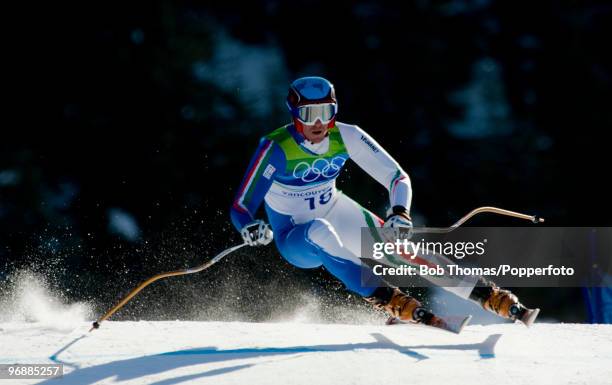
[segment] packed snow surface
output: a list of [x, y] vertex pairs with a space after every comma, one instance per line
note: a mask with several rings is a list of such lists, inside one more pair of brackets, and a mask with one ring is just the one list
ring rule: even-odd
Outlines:
[[494, 384], [612, 384], [612, 325], [538, 324], [529, 329], [519, 324], [475, 325], [467, 327], [460, 335], [413, 325], [358, 325], [291, 323], [197, 322], [174, 321], [162, 322], [109, 322], [102, 323], [101, 329], [88, 333], [89, 323], [83, 322], [70, 331], [40, 322], [0, 322], [0, 363], [65, 363], [65, 374], [61, 380], [1, 380], [3, 384], [23, 383], [66, 384], [149, 384], [164, 385], [186, 383], [219, 384]]
[[[528, 384], [612, 384], [612, 325], [539, 323], [528, 329], [520, 324], [469, 325], [460, 335], [417, 325], [384, 325], [383, 317], [354, 313], [353, 324], [322, 324], [318, 313], [322, 311], [313, 299], [297, 313], [267, 323], [179, 321], [102, 322], [100, 329], [88, 332], [93, 316], [90, 304], [69, 302], [37, 276], [27, 273], [17, 276], [0, 297], [0, 363], [64, 364], [64, 377], [56, 380], [24, 379], [0, 379], [0, 384], [145, 384], [166, 385], [188, 383], [225, 385], [230, 384], [369, 384], [393, 385], [398, 384], [463, 384], [467, 385], [484, 384], [507, 385]], [[448, 305], [436, 311], [460, 314], [469, 310], [478, 322], [500, 321], [497, 317], [483, 318], [478, 308], [459, 308]]]

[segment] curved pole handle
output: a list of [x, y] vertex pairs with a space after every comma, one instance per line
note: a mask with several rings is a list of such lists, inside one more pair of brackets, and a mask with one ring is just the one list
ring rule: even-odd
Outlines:
[[535, 215], [529, 215], [495, 207], [489, 206], [484, 206], [475, 209], [470, 212], [460, 219], [455, 223], [449, 227], [445, 228], [428, 228], [423, 232], [434, 233], [447, 233], [452, 231], [459, 227], [471, 218], [478, 214], [483, 213], [491, 213], [508, 216], [531, 221], [534, 223], [543, 223], [545, 219]]

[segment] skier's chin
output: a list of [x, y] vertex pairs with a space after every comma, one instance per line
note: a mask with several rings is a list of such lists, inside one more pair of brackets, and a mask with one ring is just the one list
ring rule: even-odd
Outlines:
[[320, 131], [312, 131], [309, 139], [312, 143], [316, 144], [319, 143], [324, 140], [325, 136], [325, 131], [324, 130]]
[[327, 129], [324, 127], [317, 128], [319, 127], [315, 128], [310, 128], [306, 130], [304, 130], [306, 138], [313, 143], [318, 143], [325, 139], [325, 138], [327, 134]]

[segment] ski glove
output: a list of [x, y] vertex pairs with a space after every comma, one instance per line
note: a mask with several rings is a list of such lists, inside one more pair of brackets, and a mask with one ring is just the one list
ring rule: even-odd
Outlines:
[[409, 216], [408, 212], [405, 207], [401, 206], [394, 206], [392, 209], [392, 214], [387, 217], [384, 224], [384, 228], [394, 228], [400, 230], [407, 230], [408, 234], [406, 238], [410, 238], [413, 226], [410, 215]]
[[241, 235], [245, 243], [251, 246], [267, 245], [272, 241], [273, 237], [273, 232], [268, 224], [261, 220], [256, 220], [244, 226], [241, 230]]

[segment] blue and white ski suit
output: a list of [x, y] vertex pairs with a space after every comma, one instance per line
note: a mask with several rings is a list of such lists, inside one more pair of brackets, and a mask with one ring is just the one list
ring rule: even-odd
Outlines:
[[286, 260], [299, 268], [314, 268], [323, 266], [346, 285], [348, 289], [363, 296], [370, 296], [376, 287], [376, 276], [366, 273], [374, 282], [362, 282], [361, 251], [361, 227], [380, 227], [384, 222], [337, 189], [335, 182], [345, 163], [349, 158], [389, 190], [390, 207], [398, 205], [410, 208], [412, 192], [409, 177], [385, 150], [358, 126], [337, 122], [322, 143], [312, 144], [299, 133], [292, 124], [284, 126], [263, 137], [251, 161], [231, 208], [232, 223], [238, 230], [253, 220], [256, 212], [263, 201], [278, 249]]

